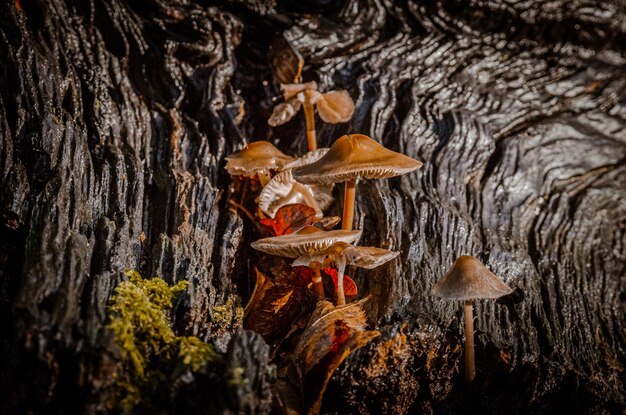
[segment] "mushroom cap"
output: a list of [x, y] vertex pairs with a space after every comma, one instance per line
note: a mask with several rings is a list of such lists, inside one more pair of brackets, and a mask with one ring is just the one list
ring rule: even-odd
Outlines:
[[291, 234], [265, 238], [256, 241], [251, 244], [253, 248], [272, 255], [294, 258], [313, 252], [319, 251], [339, 241], [348, 242], [353, 242], [361, 236], [361, 230], [342, 230], [324, 231], [311, 226], [306, 226]]
[[287, 101], [295, 97], [301, 92], [308, 90], [313, 91], [317, 91], [317, 83], [314, 81], [304, 83], [286, 84], [281, 84], [281, 88], [283, 92], [284, 99]]
[[277, 105], [273, 110], [272, 114], [268, 120], [268, 125], [275, 127], [283, 124], [287, 122], [293, 118], [297, 113], [300, 109], [302, 104], [298, 99], [294, 98]]
[[227, 162], [225, 167], [229, 174], [234, 176], [239, 175], [251, 176], [263, 170], [270, 169], [277, 169], [281, 167], [285, 164], [295, 159], [283, 153], [272, 144], [266, 141], [257, 141], [248, 144], [242, 149], [226, 157]]
[[474, 257], [465, 255], [459, 257], [454, 263], [450, 269], [438, 283], [432, 288], [431, 294], [445, 299], [458, 300], [489, 299], [495, 299], [511, 293], [512, 289]]
[[334, 124], [339, 123], [343, 123], [349, 121], [353, 114], [355, 109], [354, 102], [346, 90], [336, 90], [327, 92], [321, 95], [317, 102], [317, 108], [320, 118], [325, 122]]
[[273, 218], [277, 210], [281, 207], [289, 204], [302, 203], [312, 207], [316, 210], [319, 218], [323, 216], [322, 211], [316, 199], [311, 186], [299, 183], [294, 180], [290, 170], [280, 172], [269, 181], [264, 187], [259, 195], [259, 201], [258, 205], [261, 210], [268, 215]]
[[333, 244], [327, 248], [300, 256], [292, 264], [292, 266], [308, 266], [313, 263], [317, 263], [321, 264], [325, 267], [330, 266], [332, 262], [337, 262], [342, 256], [347, 264], [368, 269], [373, 269], [397, 257], [400, 253], [376, 247], [368, 247], [354, 246], [349, 243], [339, 241]]
[[295, 168], [313, 163], [317, 161], [325, 155], [329, 150], [329, 148], [318, 148], [318, 149], [310, 151], [290, 162], [285, 164], [280, 170], [287, 170]]
[[299, 182], [307, 184], [324, 184], [337, 183], [357, 178], [378, 179], [391, 177], [408, 173], [414, 171], [422, 166], [421, 162], [405, 155], [387, 149], [366, 135], [359, 134], [343, 135], [332, 145], [327, 153], [316, 162], [293, 169], [293, 176]]

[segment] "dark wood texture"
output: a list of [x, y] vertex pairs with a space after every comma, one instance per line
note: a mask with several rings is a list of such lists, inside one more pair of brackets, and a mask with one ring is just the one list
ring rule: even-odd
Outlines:
[[[626, 289], [626, 7], [623, 2], [555, 1], [448, 1], [246, 2], [199, 4], [176, 1], [21, 1], [22, 12], [10, 1], [0, 6], [0, 281], [1, 410], [5, 413], [94, 412], [106, 407], [106, 390], [117, 356], [106, 326], [108, 300], [127, 267], [174, 282], [186, 278], [191, 286], [176, 308], [176, 329], [215, 342], [223, 352], [237, 324], [212, 318], [213, 309], [236, 294], [247, 301], [253, 284], [250, 222], [227, 208], [229, 178], [223, 169], [224, 157], [249, 140], [269, 139], [288, 154], [302, 154], [307, 146], [303, 116], [272, 130], [266, 123], [279, 90], [266, 57], [269, 43], [281, 35], [305, 58], [304, 80], [317, 80], [321, 90], [347, 88], [357, 104], [352, 122], [334, 126], [317, 122], [320, 148], [347, 132], [367, 133], [388, 147], [424, 161], [420, 172], [386, 181], [363, 182], [359, 185], [355, 226], [366, 230], [361, 243], [402, 251], [399, 259], [375, 271], [352, 270], [362, 295], [372, 294], [366, 308], [371, 322], [384, 336], [346, 360], [329, 384], [326, 411], [454, 412], [457, 405], [495, 412], [524, 412], [526, 405], [536, 412], [570, 409], [620, 411], [625, 403]], [[462, 306], [428, 296], [431, 288], [460, 254], [474, 254], [516, 291], [499, 302], [476, 302], [477, 384], [463, 387], [458, 355], [444, 347], [462, 342]], [[223, 368], [256, 366], [259, 374], [252, 389], [229, 396], [228, 411], [264, 412], [271, 406], [269, 352], [260, 337], [244, 332], [233, 338]], [[385, 373], [365, 370], [381, 343], [398, 352]], [[440, 378], [424, 376], [425, 350], [435, 347], [442, 358], [433, 363]], [[170, 399], [170, 405], [203, 390], [201, 376]], [[468, 399], [473, 387], [488, 403]], [[207, 405], [204, 412], [225, 412], [224, 406]], [[502, 367], [502, 352], [511, 360]]]

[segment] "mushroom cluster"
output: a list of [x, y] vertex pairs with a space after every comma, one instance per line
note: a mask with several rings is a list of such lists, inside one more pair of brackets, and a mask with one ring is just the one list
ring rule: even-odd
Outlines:
[[252, 247], [265, 253], [297, 259], [294, 264], [305, 266], [315, 271], [312, 287], [321, 298], [325, 297], [320, 270], [333, 265], [337, 270], [336, 296], [338, 304], [346, 304], [343, 286], [345, 267], [349, 265], [365, 268], [373, 268], [395, 258], [399, 253], [372, 247], [366, 248], [349, 245], [357, 240], [362, 231], [352, 232], [357, 183], [361, 179], [382, 179], [409, 173], [421, 167], [421, 162], [405, 155], [389, 150], [368, 136], [361, 134], [351, 134], [342, 136], [329, 148], [318, 149], [314, 123], [314, 105], [322, 120], [331, 123], [347, 122], [354, 112], [354, 104], [348, 93], [343, 90], [320, 93], [315, 82], [301, 83], [281, 84], [285, 101], [275, 108], [268, 122], [272, 126], [280, 125], [293, 118], [300, 108], [304, 108], [309, 152], [298, 158], [284, 154], [270, 143], [265, 141], [252, 142], [227, 158], [226, 170], [233, 176], [258, 177], [262, 188], [256, 200], [257, 214], [273, 218], [279, 209], [292, 204], [303, 204], [315, 209], [317, 219], [323, 218], [323, 213], [333, 202], [332, 191], [335, 183], [345, 183], [342, 231], [323, 232], [309, 226], [290, 234], [265, 238], [253, 243]]
[[[422, 166], [421, 162], [402, 154], [387, 149], [368, 136], [360, 134], [351, 134], [340, 137], [329, 149], [314, 149], [300, 158], [286, 161], [282, 164], [281, 171], [269, 181], [259, 196], [259, 209], [271, 216], [285, 203], [304, 203], [314, 208], [320, 217], [333, 199], [327, 196], [335, 183], [345, 182], [344, 207], [342, 222], [342, 231], [325, 232], [309, 226], [294, 233], [261, 239], [253, 243], [252, 247], [267, 254], [295, 258], [294, 266], [304, 266], [314, 270], [313, 288], [321, 298], [325, 297], [320, 270], [332, 266], [336, 267], [338, 274], [336, 289], [337, 305], [345, 305], [344, 282], [345, 266], [350, 265], [370, 269], [381, 265], [395, 258], [399, 253], [373, 247], [361, 247], [349, 245], [360, 237], [361, 231], [352, 231], [356, 188], [359, 179], [382, 179], [412, 172]], [[298, 91], [307, 91], [305, 84], [299, 84]], [[287, 95], [291, 97], [295, 87], [289, 86]]]
[[[329, 149], [316, 149], [297, 159], [293, 159], [282, 164], [281, 171], [268, 182], [259, 196], [259, 208], [268, 215], [273, 215], [276, 210], [287, 203], [304, 203], [314, 208], [320, 217], [333, 199], [327, 196], [335, 183], [345, 182], [344, 211], [342, 222], [342, 231], [325, 232], [310, 226], [291, 234], [264, 238], [253, 243], [252, 247], [267, 254], [295, 258], [294, 266], [304, 266], [314, 270], [313, 288], [321, 298], [325, 297], [320, 270], [332, 266], [337, 267], [338, 275], [336, 289], [337, 305], [345, 304], [344, 275], [346, 264], [371, 269], [395, 258], [399, 253], [373, 247], [361, 247], [349, 245], [360, 237], [361, 231], [352, 231], [356, 188], [359, 179], [381, 179], [409, 173], [421, 167], [422, 163], [405, 155], [387, 149], [366, 135], [352, 134], [340, 137]], [[303, 83], [298, 91], [306, 91]]]
[[[258, 177], [262, 189], [255, 197], [256, 215], [264, 225], [267, 220], [283, 224], [284, 212], [294, 210], [294, 206], [307, 205], [299, 211], [308, 211], [305, 221], [291, 220], [288, 226], [274, 227], [273, 236], [261, 238], [251, 244], [253, 248], [267, 255], [292, 259], [292, 271], [309, 283], [300, 286], [306, 294], [310, 288], [320, 299], [335, 296], [337, 308], [346, 305], [344, 285], [345, 271], [348, 265], [368, 269], [380, 266], [396, 258], [400, 253], [380, 248], [356, 246], [363, 230], [353, 230], [357, 184], [364, 179], [384, 179], [410, 173], [422, 167], [422, 162], [403, 154], [388, 149], [367, 135], [351, 134], [341, 136], [328, 148], [318, 148], [315, 127], [315, 107], [322, 121], [330, 123], [341, 123], [349, 121], [355, 109], [354, 103], [346, 90], [319, 92], [316, 82], [301, 82], [302, 60], [296, 70], [289, 72], [287, 83], [281, 84], [284, 101], [275, 107], [268, 121], [271, 127], [282, 125], [292, 119], [302, 107], [305, 116], [308, 153], [297, 158], [283, 153], [267, 141], [252, 142], [227, 158], [226, 170], [233, 176]], [[465, 345], [465, 372], [468, 382], [475, 378], [473, 315], [473, 304], [476, 299], [497, 298], [511, 293], [511, 289], [475, 258], [470, 256], [461, 256], [432, 290], [433, 295], [450, 300], [465, 301], [466, 340]], [[335, 183], [344, 183], [342, 230], [331, 230], [337, 221], [324, 217], [324, 212], [334, 201], [332, 194]], [[326, 277], [334, 281], [335, 293], [326, 293], [321, 273], [329, 274], [328, 267], [332, 272]], [[254, 221], [254, 214], [246, 213]], [[348, 279], [346, 284], [354, 284]]]

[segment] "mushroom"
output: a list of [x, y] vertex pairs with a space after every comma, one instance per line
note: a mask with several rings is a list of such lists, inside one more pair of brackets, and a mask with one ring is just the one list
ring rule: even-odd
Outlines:
[[[285, 204], [294, 202], [284, 202], [279, 199], [285, 196], [291, 189], [287, 187], [292, 185], [294, 189], [298, 187], [292, 183], [297, 183], [301, 186], [305, 186], [309, 189], [313, 196], [315, 204], [308, 198], [301, 197], [303, 202], [321, 211], [325, 210], [335, 201], [332, 192], [335, 184], [325, 185], [304, 185], [295, 181], [290, 172], [289, 176], [282, 176], [279, 180], [280, 173], [272, 179], [277, 181], [274, 187], [272, 181], [267, 185], [273, 187], [266, 192], [264, 190], [259, 197], [259, 205], [262, 210], [267, 213], [264, 206], [274, 203], [280, 203], [277, 208]], [[284, 165], [278, 170], [285, 171], [312, 163], [318, 160], [328, 152], [329, 148], [320, 148], [309, 152], [296, 159]]]
[[[362, 235], [360, 230], [348, 231], [344, 230], [324, 231], [312, 226], [306, 226], [290, 234], [273, 237], [263, 238], [252, 243], [251, 246], [255, 249], [271, 255], [275, 255], [290, 258], [297, 258], [308, 253], [320, 251], [337, 242], [354, 242]], [[321, 278], [320, 268], [313, 267], [315, 274], [313, 281], [314, 288], [318, 295], [324, 298], [324, 293]]]
[[273, 112], [268, 121], [269, 125], [274, 127], [285, 123], [294, 117], [301, 107], [304, 109], [307, 133], [308, 147], [309, 151], [317, 150], [317, 144], [314, 120], [314, 105], [317, 105], [318, 112], [323, 121], [334, 124], [346, 122], [351, 118], [355, 108], [354, 103], [349, 94], [344, 90], [330, 91], [323, 94], [317, 91], [317, 85], [314, 81], [305, 83], [281, 84], [285, 101], [274, 108]]
[[261, 210], [269, 216], [273, 218], [277, 210], [281, 207], [285, 205], [297, 203], [303, 203], [315, 209], [319, 219], [323, 216], [321, 207], [316, 199], [310, 186], [299, 183], [294, 180], [290, 171], [282, 171], [272, 178], [263, 189], [259, 195], [259, 201], [258, 205]]
[[347, 230], [352, 229], [353, 224], [355, 196], [357, 183], [360, 178], [373, 179], [387, 178], [404, 174], [414, 171], [422, 166], [421, 162], [405, 155], [387, 149], [366, 135], [359, 134], [343, 135], [333, 144], [328, 152], [316, 162], [293, 169], [294, 179], [304, 184], [325, 184], [345, 182], [344, 208], [342, 228]]
[[361, 268], [372, 269], [377, 267], [397, 257], [399, 252], [390, 251], [382, 248], [354, 246], [349, 243], [341, 241], [333, 244], [324, 249], [305, 254], [297, 258], [292, 264], [294, 266], [307, 266], [311, 267], [324, 268], [334, 263], [337, 267], [338, 272], [337, 293], [337, 305], [341, 305], [345, 304], [344, 285], [344, 274], [346, 265], [354, 265]]
[[258, 175], [262, 186], [265, 186], [271, 178], [270, 173], [270, 169], [278, 169], [284, 165], [295, 159], [283, 153], [272, 144], [266, 141], [257, 141], [248, 144], [242, 149], [226, 157], [227, 162], [225, 167], [229, 174], [233, 176], [242, 175], [248, 177]]
[[447, 300], [465, 300], [465, 316], [466, 332], [465, 355], [465, 375], [468, 382], [472, 381], [475, 377], [474, 340], [473, 315], [473, 302], [477, 299], [495, 299], [510, 294], [513, 290], [488, 269], [475, 257], [463, 255], [456, 260], [450, 269], [438, 283], [433, 287], [431, 294]]

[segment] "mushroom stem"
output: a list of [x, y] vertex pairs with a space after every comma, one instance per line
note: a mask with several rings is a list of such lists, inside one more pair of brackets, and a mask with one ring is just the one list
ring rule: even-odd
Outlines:
[[303, 104], [303, 108], [305, 116], [306, 126], [308, 145], [308, 150], [312, 151], [317, 149], [316, 133], [315, 128], [314, 109], [313, 105], [311, 101], [311, 95], [309, 91], [305, 91], [305, 99]]
[[344, 201], [344, 208], [342, 222], [342, 229], [347, 230], [352, 230], [353, 226], [354, 212], [354, 207], [356, 194], [356, 190], [358, 179], [354, 178], [345, 182]]
[[337, 260], [338, 271], [337, 286], [337, 305], [345, 305], [346, 303], [344, 291], [344, 275], [346, 264], [346, 260], [342, 257]]
[[316, 269], [313, 271], [315, 272], [314, 276], [312, 280], [314, 289], [317, 295], [318, 295], [322, 298], [325, 298], [325, 294], [323, 286], [321, 274], [320, 270]]
[[473, 312], [473, 301], [469, 300], [465, 302], [465, 317], [466, 331], [465, 354], [465, 372], [466, 380], [469, 382], [473, 381], [475, 377], [475, 369], [474, 346], [474, 335]]

